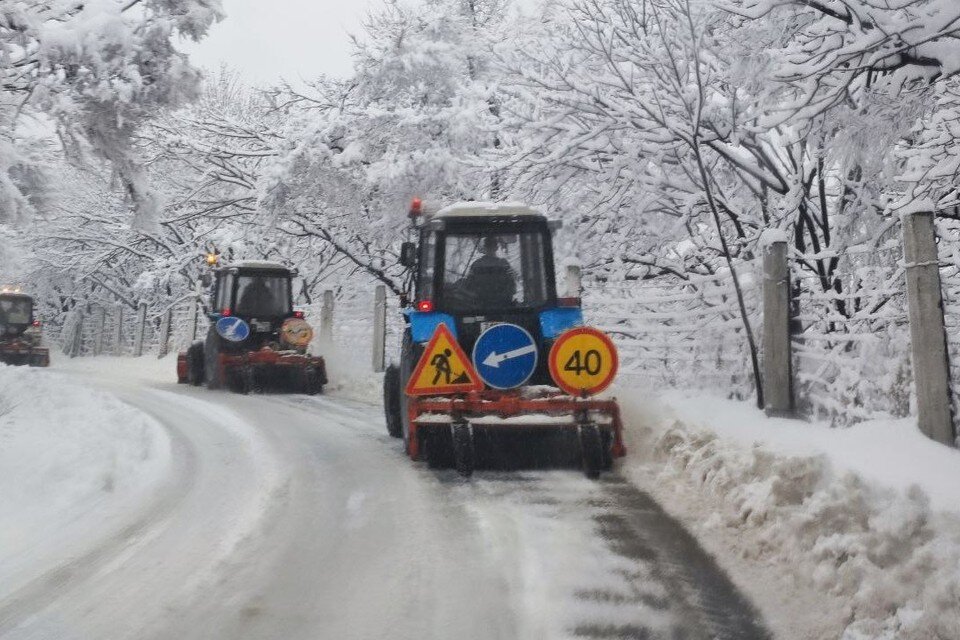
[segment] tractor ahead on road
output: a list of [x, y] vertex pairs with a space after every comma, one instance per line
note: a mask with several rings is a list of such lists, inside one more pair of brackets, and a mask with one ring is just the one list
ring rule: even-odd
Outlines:
[[292, 281], [297, 273], [284, 265], [270, 262], [240, 262], [214, 269], [209, 311], [210, 326], [205, 340], [193, 344], [178, 356], [177, 366], [178, 382], [196, 385], [206, 384], [211, 390], [225, 387], [243, 394], [269, 388], [313, 394], [319, 393], [327, 382], [324, 358], [307, 353], [314, 332], [301, 312], [293, 310]]
[[469, 476], [475, 467], [581, 466], [588, 476], [595, 477], [625, 453], [619, 408], [615, 400], [592, 397], [610, 386], [618, 366], [615, 347], [603, 333], [583, 325], [579, 291], [566, 298], [557, 296], [550, 222], [535, 210], [516, 204], [461, 203], [424, 216], [421, 202], [415, 198], [410, 211], [414, 240], [403, 244], [399, 261], [412, 273], [402, 312], [405, 320], [399, 363], [388, 366], [384, 379], [384, 401], [388, 433], [404, 440], [406, 453], [414, 460], [425, 459], [432, 468], [452, 467]]
[[41, 345], [41, 322], [34, 317], [33, 298], [13, 287], [5, 287], [0, 290], [0, 362], [13, 365], [27, 365], [37, 367], [49, 367], [49, 350]]

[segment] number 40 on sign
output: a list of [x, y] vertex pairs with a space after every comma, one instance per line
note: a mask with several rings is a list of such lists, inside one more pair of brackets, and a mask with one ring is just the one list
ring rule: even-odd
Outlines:
[[591, 395], [601, 392], [612, 383], [618, 368], [618, 357], [615, 347], [607, 335], [596, 329], [588, 327], [579, 327], [563, 333], [552, 346], [549, 356], [549, 368], [552, 377], [559, 387], [570, 394], [580, 396]]

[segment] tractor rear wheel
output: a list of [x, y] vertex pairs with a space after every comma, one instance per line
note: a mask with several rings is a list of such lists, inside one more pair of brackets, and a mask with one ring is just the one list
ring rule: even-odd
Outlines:
[[191, 345], [187, 351], [187, 381], [194, 386], [200, 386], [204, 380], [204, 350], [203, 343], [198, 342]]
[[396, 365], [392, 364], [386, 368], [383, 381], [383, 397], [386, 427], [389, 435], [395, 438], [402, 438], [404, 429], [401, 411], [401, 377], [400, 370]]
[[467, 477], [471, 476], [474, 470], [475, 460], [472, 429], [468, 422], [461, 420], [451, 423], [451, 430], [455, 468], [461, 476]]
[[594, 423], [586, 423], [579, 426], [579, 434], [583, 471], [588, 478], [595, 479], [599, 477], [601, 471], [606, 467], [605, 462], [607, 458], [604, 454], [603, 439], [599, 427]]
[[410, 333], [406, 331], [403, 336], [401, 347], [401, 354], [399, 372], [400, 374], [398, 392], [400, 412], [401, 432], [404, 442], [404, 449], [409, 455], [410, 449], [410, 424], [408, 408], [408, 397], [405, 392], [406, 385], [420, 356], [422, 348], [415, 344]]
[[204, 359], [204, 380], [208, 388], [213, 389], [220, 389], [227, 381], [223, 379], [222, 371], [219, 360], [222, 345], [220, 336], [216, 333], [214, 328], [211, 327], [209, 331], [205, 342], [203, 351]]

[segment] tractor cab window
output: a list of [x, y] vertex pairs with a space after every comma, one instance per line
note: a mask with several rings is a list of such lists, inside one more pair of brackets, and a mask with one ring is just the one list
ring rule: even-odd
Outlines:
[[19, 325], [26, 325], [31, 323], [32, 303], [30, 300], [23, 298], [7, 298], [5, 299], [0, 299], [0, 324]]
[[526, 308], [540, 306], [546, 302], [547, 292], [542, 234], [536, 232], [521, 233], [446, 233], [444, 243], [443, 305], [453, 311], [481, 311], [493, 309]]
[[237, 277], [235, 314], [243, 317], [266, 318], [279, 317], [287, 315], [291, 312], [291, 296], [290, 279], [285, 276], [278, 276], [256, 275], [250, 276], [241, 274]]
[[215, 310], [218, 312], [222, 310], [231, 308], [232, 303], [231, 299], [233, 284], [233, 276], [229, 273], [222, 273], [219, 278], [216, 289], [216, 293]]

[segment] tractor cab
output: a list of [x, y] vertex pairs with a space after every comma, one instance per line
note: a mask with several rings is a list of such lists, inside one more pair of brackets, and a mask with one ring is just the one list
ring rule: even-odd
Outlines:
[[[225, 386], [242, 393], [268, 388], [291, 389], [310, 394], [319, 393], [327, 380], [324, 358], [307, 353], [314, 333], [301, 312], [293, 309], [292, 281], [297, 271], [281, 264], [268, 262], [239, 262], [214, 269], [208, 316], [211, 323], [204, 341], [195, 343], [178, 355], [177, 368], [178, 381], [217, 389]], [[211, 255], [208, 264], [216, 264], [216, 257]]]
[[[414, 343], [425, 343], [442, 321], [454, 332], [460, 344], [468, 354], [482, 332], [494, 324], [511, 323], [528, 331], [538, 345], [547, 343], [564, 330], [583, 323], [577, 298], [558, 298], [551, 238], [551, 223], [536, 210], [522, 205], [463, 203], [447, 207], [430, 216], [425, 216], [418, 227], [419, 243], [408, 243], [402, 253], [403, 260], [413, 271], [413, 303], [406, 313]], [[529, 384], [552, 384], [545, 359], [541, 358]]]
[[293, 310], [292, 281], [297, 272], [281, 264], [266, 262], [241, 262], [221, 267], [215, 271], [211, 300], [210, 318], [215, 322], [225, 317], [235, 317], [243, 320], [250, 327], [250, 340], [259, 343], [276, 337], [284, 321], [299, 315]]

